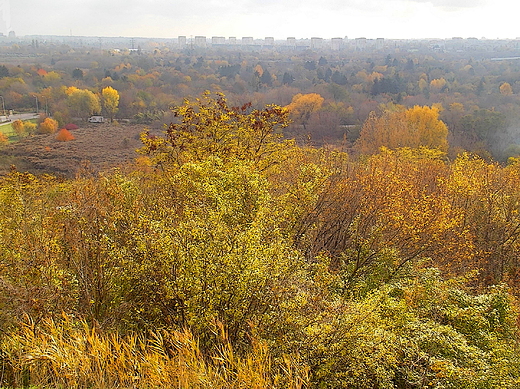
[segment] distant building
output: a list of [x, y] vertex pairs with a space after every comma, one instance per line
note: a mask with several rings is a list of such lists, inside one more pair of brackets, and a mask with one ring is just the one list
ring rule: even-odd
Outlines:
[[288, 37], [287, 40], [287, 46], [293, 48], [297, 47], [296, 46], [296, 38], [294, 37]]
[[196, 47], [205, 48], [206, 46], [206, 37], [204, 36], [195, 36], [194, 40], [194, 44]]
[[321, 49], [323, 46], [323, 38], [316, 37], [312, 37], [311, 40], [311, 49]]
[[254, 41], [253, 42], [253, 37], [242, 37], [242, 45], [244, 46], [248, 46], [253, 45]]
[[8, 35], [9, 38], [15, 38], [16, 36], [15, 31], [10, 31]]
[[266, 37], [264, 41], [264, 45], [267, 46], [274, 46], [274, 37]]
[[230, 45], [236, 45], [237, 43], [237, 38], [235, 37], [229, 37], [229, 39], [228, 40]]
[[384, 47], [384, 38], [377, 38], [376, 41], [376, 49], [378, 50], [382, 50]]
[[365, 51], [367, 47], [367, 40], [365, 37], [355, 38], [356, 50], [361, 51]]
[[185, 48], [187, 44], [187, 40], [186, 36], [178, 36], [178, 44], [179, 48], [183, 49]]
[[212, 38], [212, 45], [215, 46], [224, 45], [225, 43], [225, 37], [215, 36], [213, 37]]
[[334, 51], [338, 51], [342, 49], [343, 43], [343, 39], [341, 38], [332, 38], [331, 41], [331, 49]]

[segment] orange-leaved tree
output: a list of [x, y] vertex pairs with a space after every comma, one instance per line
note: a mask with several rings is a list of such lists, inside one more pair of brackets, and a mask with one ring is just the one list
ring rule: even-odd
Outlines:
[[70, 141], [75, 139], [73, 135], [67, 129], [63, 128], [58, 133], [56, 137], [57, 140], [65, 142], [66, 141]]

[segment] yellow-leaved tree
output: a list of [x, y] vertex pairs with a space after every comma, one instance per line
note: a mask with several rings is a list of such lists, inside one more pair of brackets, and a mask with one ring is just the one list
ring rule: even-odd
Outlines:
[[40, 133], [49, 134], [55, 133], [57, 131], [58, 127], [58, 122], [55, 120], [51, 118], [45, 118], [45, 120], [44, 121], [40, 123], [39, 128]]
[[513, 91], [511, 86], [508, 82], [504, 82], [499, 88], [500, 92], [503, 96], [509, 96], [513, 94]]
[[316, 93], [311, 93], [309, 94], [298, 94], [292, 97], [292, 101], [286, 108], [289, 110], [291, 118], [296, 122], [301, 123], [306, 130], [306, 125], [310, 118], [312, 114], [320, 109], [325, 99], [320, 95]]
[[369, 154], [376, 153], [382, 146], [392, 149], [407, 147], [413, 148], [422, 147], [435, 148], [445, 152], [448, 148], [448, 140], [447, 142], [448, 128], [439, 118], [439, 110], [437, 107], [419, 106], [415, 106], [406, 110], [392, 111], [387, 111], [380, 115], [372, 112], [367, 120], [364, 124], [357, 142], [357, 146], [360, 151], [365, 154]]
[[95, 113], [99, 113], [101, 111], [101, 107], [99, 97], [91, 91], [86, 89], [81, 89], [74, 87], [69, 87], [66, 91], [67, 96], [67, 101], [68, 105], [76, 117], [81, 117], [86, 118], [90, 116]]
[[233, 160], [245, 160], [253, 162], [259, 169], [264, 169], [285, 159], [285, 155], [293, 143], [292, 141], [282, 141], [281, 129], [285, 128], [288, 123], [288, 112], [285, 108], [275, 105], [268, 105], [263, 109], [253, 109], [251, 102], [238, 107], [229, 106], [224, 95], [218, 92], [215, 97], [207, 90], [201, 97], [194, 100], [186, 99], [183, 105], [172, 108], [176, 121], [170, 124], [164, 137], [154, 136], [145, 131], [141, 136], [144, 146], [140, 151], [153, 157], [154, 161], [164, 167], [177, 167], [187, 162], [199, 162], [211, 156], [217, 157], [226, 162]]
[[109, 86], [102, 89], [102, 93], [103, 107], [110, 117], [111, 122], [113, 122], [114, 115], [118, 112], [119, 98], [119, 94], [117, 90]]

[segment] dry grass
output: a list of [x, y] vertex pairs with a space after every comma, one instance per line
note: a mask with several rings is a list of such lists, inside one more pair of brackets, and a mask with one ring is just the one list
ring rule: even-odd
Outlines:
[[149, 336], [106, 334], [88, 326], [85, 322], [75, 323], [67, 316], [59, 323], [47, 319], [38, 328], [33, 324], [28, 324], [2, 342], [4, 372], [9, 372], [10, 377], [2, 378], [15, 388], [30, 385], [40, 388], [89, 388], [93, 389], [116, 388], [202, 388], [248, 388], [252, 389], [275, 388], [300, 389], [306, 387], [308, 382], [307, 369], [298, 366], [293, 359], [286, 357], [278, 368], [274, 366], [267, 346], [259, 340], [253, 340], [251, 352], [244, 356], [238, 356], [222, 330], [222, 342], [217, 352], [210, 356], [203, 355], [194, 336], [188, 331], [157, 332]]

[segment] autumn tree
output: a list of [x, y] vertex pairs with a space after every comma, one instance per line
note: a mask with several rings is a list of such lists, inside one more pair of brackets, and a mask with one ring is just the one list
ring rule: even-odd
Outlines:
[[367, 154], [376, 152], [382, 146], [394, 149], [402, 147], [409, 147], [414, 148], [422, 146], [432, 148], [437, 148], [445, 152], [448, 147], [447, 137], [448, 133], [448, 127], [438, 118], [440, 110], [436, 107], [420, 106], [415, 106], [406, 110], [388, 111], [388, 110], [381, 115], [372, 112], [364, 124], [357, 142], [357, 146], [361, 152]]
[[58, 133], [56, 137], [57, 140], [60, 141], [64, 142], [69, 141], [74, 139], [74, 137], [67, 129], [63, 128]]
[[3, 145], [8, 143], [9, 141], [8, 137], [6, 135], [1, 132], [0, 133], [0, 145]]
[[119, 99], [119, 95], [118, 91], [108, 85], [106, 88], [103, 88], [102, 93], [103, 107], [110, 117], [111, 122], [113, 122], [114, 115], [118, 112]]
[[210, 92], [205, 92], [202, 97], [193, 101], [186, 99], [183, 105], [173, 108], [173, 113], [177, 121], [170, 124], [166, 132], [166, 137], [153, 136], [146, 132], [142, 134], [143, 147], [140, 152], [152, 155], [159, 162], [172, 162], [177, 166], [190, 161], [200, 161], [210, 156], [216, 156], [227, 162], [235, 159], [253, 161], [257, 166], [266, 167], [272, 164], [280, 162], [291, 141], [280, 142], [282, 135], [280, 130], [288, 125], [288, 110], [276, 105], [269, 105], [262, 109], [253, 109], [251, 103], [247, 103], [239, 107], [232, 107], [228, 105], [226, 97], [218, 92], [214, 98]]
[[95, 113], [99, 113], [101, 111], [101, 107], [99, 97], [91, 91], [86, 89], [79, 89], [75, 87], [69, 87], [66, 91], [67, 96], [67, 101], [68, 105], [72, 111], [77, 117], [81, 117], [86, 118], [90, 116]]
[[30, 121], [26, 121], [24, 124], [24, 129], [26, 133], [30, 134], [35, 132], [37, 128], [37, 125], [34, 123]]
[[40, 133], [49, 134], [55, 133], [57, 131], [58, 127], [58, 122], [55, 120], [51, 118], [45, 118], [45, 120], [44, 121], [40, 123], [39, 128]]
[[507, 82], [503, 82], [505, 83], [501, 84], [499, 89], [501, 94], [504, 96], [509, 96], [513, 94], [513, 91], [511, 85]]
[[298, 94], [293, 97], [292, 101], [286, 108], [289, 110], [291, 118], [295, 121], [301, 123], [305, 129], [308, 122], [312, 114], [317, 111], [321, 108], [324, 101], [324, 98], [320, 95], [316, 93], [312, 93], [308, 94]]
[[23, 135], [25, 131], [24, 124], [20, 119], [13, 121], [11, 124], [11, 126], [18, 136], [22, 136]]

